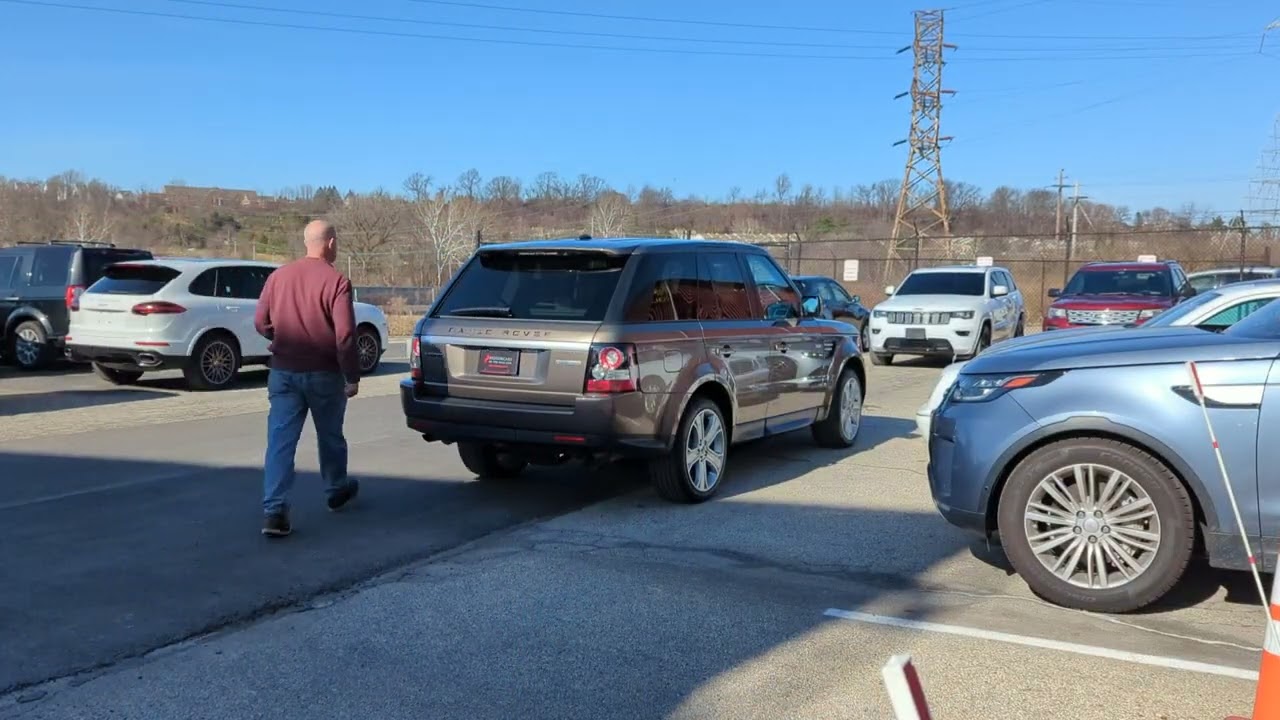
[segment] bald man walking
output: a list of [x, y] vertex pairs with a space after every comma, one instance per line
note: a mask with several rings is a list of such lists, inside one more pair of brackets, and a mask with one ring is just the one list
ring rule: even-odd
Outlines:
[[258, 332], [271, 341], [271, 364], [268, 384], [269, 404], [267, 447], [264, 466], [263, 535], [283, 538], [291, 533], [287, 496], [295, 481], [295, 451], [309, 411], [316, 431], [321, 475], [325, 482], [329, 509], [335, 512], [350, 503], [358, 493], [358, 483], [347, 476], [348, 451], [343, 430], [347, 400], [357, 394], [360, 379], [352, 291], [349, 280], [333, 266], [337, 252], [337, 234], [334, 225], [317, 219], [304, 228], [305, 257], [279, 268], [269, 276], [257, 306], [255, 325]]

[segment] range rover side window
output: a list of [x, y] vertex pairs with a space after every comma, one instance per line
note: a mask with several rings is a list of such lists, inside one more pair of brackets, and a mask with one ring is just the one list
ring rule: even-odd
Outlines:
[[690, 320], [697, 320], [698, 274], [696, 256], [691, 253], [656, 253], [640, 256], [641, 263], [633, 277], [624, 317], [627, 322], [664, 322]]
[[698, 319], [706, 321], [723, 320], [747, 320], [752, 318], [753, 314], [745, 275], [738, 256], [727, 252], [699, 253], [699, 290], [697, 306]]
[[746, 259], [759, 299], [763, 320], [778, 320], [800, 316], [800, 297], [782, 273], [770, 259], [758, 254], [747, 254]]

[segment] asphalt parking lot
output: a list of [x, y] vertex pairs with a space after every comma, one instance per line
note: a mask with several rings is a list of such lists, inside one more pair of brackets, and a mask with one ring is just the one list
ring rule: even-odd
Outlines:
[[1204, 719], [1249, 712], [1264, 622], [1248, 577], [1197, 568], [1170, 600], [1143, 614], [1109, 618], [1051, 607], [1034, 598], [994, 550], [945, 524], [931, 506], [925, 476], [925, 448], [911, 418], [934, 384], [938, 368], [921, 363], [872, 368], [864, 429], [853, 452], [819, 450], [804, 431], [735, 450], [722, 496], [700, 506], [667, 505], [627, 473], [537, 472], [505, 486], [471, 480], [451, 448], [426, 444], [404, 427], [394, 389], [405, 367], [392, 359], [351, 404], [348, 421], [353, 471], [363, 480], [362, 497], [349, 513], [324, 513], [312, 443], [303, 437], [292, 538], [271, 544], [256, 533], [265, 400], [260, 371], [230, 393], [189, 394], [164, 376], [130, 389], [106, 388], [89, 374], [0, 377], [0, 718], [376, 717], [381, 718], [884, 718], [891, 715], [878, 670], [893, 653], [913, 654], [936, 718]]

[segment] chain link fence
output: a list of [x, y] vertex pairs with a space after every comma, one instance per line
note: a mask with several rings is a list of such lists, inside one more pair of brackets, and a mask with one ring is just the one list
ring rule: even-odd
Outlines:
[[[1063, 287], [1074, 272], [1087, 262], [1135, 261], [1144, 256], [1179, 261], [1188, 273], [1211, 269], [1271, 265], [1273, 255], [1280, 250], [1280, 227], [1235, 227], [1183, 229], [1133, 229], [1121, 232], [1079, 233], [1074, 239], [1032, 234], [978, 236], [898, 242], [883, 238], [770, 240], [754, 243], [769, 250], [792, 275], [820, 275], [834, 278], [869, 307], [883, 300], [885, 286], [898, 284], [915, 268], [973, 264], [981, 257], [1009, 270], [1025, 297], [1029, 323], [1037, 322], [1048, 303], [1048, 290]], [[341, 262], [362, 301], [378, 304], [393, 314], [420, 315], [433, 300], [436, 292], [466, 260], [464, 252], [443, 258], [422, 248], [404, 247], [392, 251], [347, 254]]]

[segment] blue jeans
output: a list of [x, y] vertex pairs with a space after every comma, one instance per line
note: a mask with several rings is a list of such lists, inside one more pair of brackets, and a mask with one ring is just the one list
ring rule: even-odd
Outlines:
[[343, 430], [347, 400], [345, 393], [345, 380], [339, 372], [294, 372], [272, 369], [269, 374], [268, 391], [270, 403], [267, 444], [264, 467], [263, 509], [266, 514], [288, 511], [287, 496], [295, 481], [295, 453], [306, 417], [310, 411], [317, 437], [321, 475], [326, 484], [326, 492], [331, 495], [347, 485], [348, 450]]

